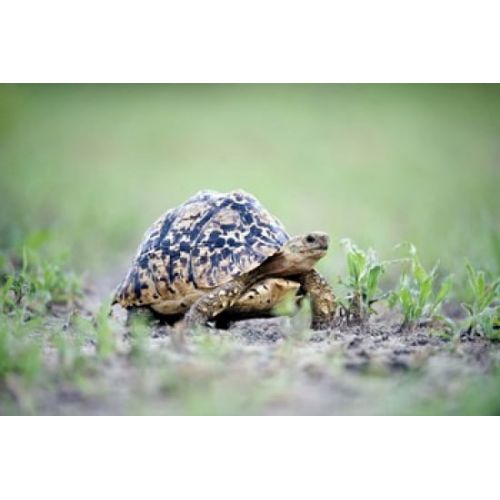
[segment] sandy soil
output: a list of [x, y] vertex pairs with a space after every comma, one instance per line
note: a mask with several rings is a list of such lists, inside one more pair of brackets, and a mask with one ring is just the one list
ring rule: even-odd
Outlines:
[[[53, 383], [32, 393], [11, 387], [15, 402], [3, 413], [78, 414], [262, 414], [266, 415], [395, 414], [500, 412], [498, 399], [485, 393], [486, 401], [476, 401], [477, 387], [498, 389], [499, 378], [494, 375], [500, 360], [500, 346], [482, 338], [447, 339], [428, 329], [400, 332], [400, 318], [388, 312], [375, 317], [364, 327], [339, 328], [331, 331], [312, 332], [307, 327], [307, 314], [289, 318], [248, 319], [232, 323], [227, 330], [204, 329], [187, 335], [178, 328], [154, 322], [148, 326], [146, 338], [134, 354], [126, 325], [124, 312], [117, 311], [119, 345], [116, 354], [87, 367], [83, 376], [70, 382], [56, 375]], [[92, 354], [95, 346], [90, 340], [84, 348]], [[46, 355], [49, 360], [55, 353], [48, 348]]]
[[[448, 338], [437, 328], [418, 328], [412, 331], [400, 331], [401, 317], [382, 308], [366, 325], [315, 332], [308, 329], [309, 315], [304, 310], [295, 316], [241, 320], [231, 323], [227, 329], [205, 328], [190, 333], [155, 320], [148, 323], [139, 342], [132, 336], [125, 311], [116, 306], [112, 322], [116, 343], [116, 352], [103, 358], [96, 355], [95, 336], [86, 336], [82, 351], [84, 361], [78, 370], [72, 369], [65, 373], [57, 362], [58, 352], [49, 345], [45, 350], [45, 363], [48, 369], [34, 387], [27, 387], [14, 377], [8, 379], [0, 403], [0, 414], [111, 415], [119, 414], [286, 415], [444, 414], [500, 414], [500, 344], [478, 337]], [[110, 280], [88, 294], [79, 314], [93, 318], [104, 296], [113, 288]], [[47, 320], [70, 336], [74, 333], [68, 323], [68, 310], [55, 310]]]

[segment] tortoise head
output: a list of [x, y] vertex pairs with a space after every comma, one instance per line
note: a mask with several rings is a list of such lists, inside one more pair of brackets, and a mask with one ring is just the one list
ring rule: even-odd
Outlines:
[[314, 257], [317, 260], [324, 256], [328, 250], [329, 242], [329, 237], [326, 233], [317, 231], [293, 237], [285, 244], [282, 250], [283, 254], [287, 253], [297, 255]]
[[267, 274], [286, 276], [304, 273], [311, 270], [317, 262], [320, 259], [326, 254], [329, 244], [329, 237], [325, 232], [316, 231], [301, 235], [295, 236], [289, 239], [280, 251], [271, 257], [264, 263], [262, 271]]

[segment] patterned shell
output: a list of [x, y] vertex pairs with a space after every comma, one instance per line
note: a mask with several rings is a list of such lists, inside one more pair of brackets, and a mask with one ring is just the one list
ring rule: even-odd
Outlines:
[[253, 196], [242, 191], [223, 193], [211, 191], [201, 191], [176, 208], [169, 210], [147, 231], [129, 273], [116, 292], [115, 301], [127, 306], [150, 304], [158, 300], [179, 298], [194, 288], [209, 289], [230, 281], [234, 277], [249, 272], [282, 248], [289, 238], [280, 221], [269, 213]]

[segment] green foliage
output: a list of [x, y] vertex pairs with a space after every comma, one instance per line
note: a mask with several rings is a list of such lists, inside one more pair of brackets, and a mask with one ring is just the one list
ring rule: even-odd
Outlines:
[[283, 299], [283, 300], [276, 305], [272, 310], [272, 314], [278, 316], [292, 316], [296, 315], [299, 309], [297, 302], [297, 297], [295, 291], [290, 291]]
[[97, 313], [91, 317], [84, 317], [80, 315], [75, 315], [72, 321], [72, 328], [76, 329], [84, 339], [94, 344], [97, 355], [102, 359], [106, 359], [117, 352], [117, 332], [116, 325], [110, 317], [110, 303], [107, 301], [102, 303]]
[[476, 333], [495, 340], [500, 340], [500, 277], [489, 282], [484, 271], [478, 271], [468, 262], [466, 262], [467, 282], [470, 299], [462, 304], [467, 313], [467, 317], [462, 325], [465, 330], [470, 333]]
[[366, 320], [370, 314], [374, 312], [371, 306], [375, 302], [380, 299], [379, 295], [381, 292], [379, 286], [380, 279], [385, 270], [385, 264], [379, 260], [374, 250], [370, 249], [366, 252], [360, 249], [350, 239], [343, 239], [341, 243], [344, 249], [346, 257], [348, 274], [346, 279], [340, 281], [341, 284], [345, 286], [348, 292], [345, 298], [339, 299], [347, 317], [347, 321], [351, 323], [358, 323]]
[[448, 298], [452, 290], [452, 276], [449, 276], [443, 280], [439, 288], [435, 292], [435, 284], [438, 265], [435, 265], [431, 271], [427, 271], [422, 265], [418, 256], [416, 248], [413, 244], [407, 244], [409, 251], [409, 257], [406, 259], [408, 267], [401, 275], [398, 288], [389, 294], [389, 306], [392, 308], [398, 304], [402, 311], [404, 318], [402, 326], [403, 329], [411, 329], [418, 323], [429, 321], [440, 320], [448, 322], [443, 316], [439, 315], [440, 308], [444, 300]]
[[17, 374], [31, 383], [43, 367], [42, 346], [45, 329], [41, 316], [54, 303], [66, 303], [76, 298], [81, 292], [80, 280], [73, 274], [65, 269], [66, 256], [62, 254], [51, 255], [47, 248], [51, 235], [45, 231], [36, 231], [25, 237], [20, 248], [13, 248], [0, 254], [0, 379], [4, 379], [11, 374]]
[[129, 330], [130, 350], [131, 359], [137, 362], [142, 362], [145, 358], [147, 346], [147, 341], [150, 334], [150, 328], [144, 318], [136, 317], [133, 320]]
[[110, 315], [111, 307], [109, 302], [104, 302], [101, 306], [97, 314], [95, 322], [96, 342], [97, 353], [102, 357], [108, 357], [116, 351], [116, 342], [114, 329], [110, 319]]
[[81, 281], [76, 275], [66, 269], [67, 254], [61, 253], [51, 256], [44, 248], [50, 239], [50, 234], [42, 230], [29, 235], [25, 240], [20, 250], [3, 254], [0, 258], [0, 312], [8, 313], [17, 308], [22, 308], [32, 314], [45, 312], [46, 308], [57, 303], [66, 303], [74, 300], [81, 295]]
[[67, 329], [57, 331], [52, 334], [52, 342], [57, 350], [58, 358], [58, 362], [57, 369], [59, 373], [64, 379], [79, 382], [83, 377], [84, 373], [88, 366], [88, 357], [83, 353], [84, 337], [81, 330], [77, 328], [72, 328], [71, 331]]
[[22, 315], [20, 312], [8, 318], [0, 314], [0, 382], [5, 380], [10, 375], [18, 375], [30, 382], [34, 380], [40, 370], [42, 363], [42, 349], [39, 335], [36, 331], [40, 326], [40, 320], [32, 320], [28, 322], [24, 321]]
[[227, 355], [229, 351], [229, 343], [226, 338], [220, 336], [216, 336], [209, 332], [201, 332], [193, 337], [193, 341], [197, 348], [199, 356], [207, 360], [218, 362], [221, 362]]

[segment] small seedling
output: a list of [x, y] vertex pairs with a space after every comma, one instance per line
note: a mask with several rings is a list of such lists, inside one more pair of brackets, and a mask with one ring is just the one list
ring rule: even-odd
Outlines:
[[474, 333], [485, 336], [491, 339], [500, 340], [500, 277], [490, 282], [489, 283], [483, 270], [479, 271], [473, 268], [471, 264], [467, 261], [466, 265], [468, 290], [471, 296], [470, 300], [462, 304], [467, 314], [467, 316], [462, 326], [467, 333]]
[[348, 277], [344, 280], [340, 279], [340, 283], [345, 286], [348, 292], [345, 298], [340, 298], [339, 301], [341, 305], [348, 324], [358, 324], [367, 320], [370, 314], [374, 312], [372, 306], [376, 301], [381, 299], [379, 285], [380, 279], [385, 269], [385, 263], [379, 261], [377, 256], [374, 250], [370, 249], [366, 252], [360, 249], [349, 239], [343, 239], [341, 243], [346, 253]]
[[132, 360], [139, 363], [143, 361], [147, 350], [147, 342], [150, 330], [144, 318], [136, 317], [131, 322], [129, 330], [130, 345], [130, 349], [129, 353]]
[[102, 359], [108, 358], [117, 351], [118, 346], [117, 344], [116, 325], [109, 316], [110, 306], [109, 301], [105, 301], [101, 305], [97, 313], [94, 317], [88, 318], [79, 315], [75, 315], [72, 322], [79, 334], [90, 341], [95, 345], [97, 355]]
[[398, 288], [390, 293], [389, 298], [389, 305], [392, 309], [397, 303], [401, 308], [404, 318], [401, 327], [402, 330], [408, 330], [413, 328], [418, 324], [424, 324], [439, 320], [444, 323], [450, 322], [443, 316], [439, 314], [440, 307], [444, 300], [450, 295], [452, 287], [452, 276], [449, 276], [443, 280], [437, 292], [434, 291], [438, 264], [436, 264], [430, 272], [425, 269], [421, 263], [414, 245], [408, 244], [409, 250], [409, 255], [406, 261], [409, 269], [404, 270], [401, 276]]
[[4, 380], [8, 375], [13, 374], [21, 376], [25, 380], [30, 382], [35, 379], [42, 365], [42, 348], [39, 336], [33, 335], [33, 330], [39, 328], [40, 324], [39, 320], [33, 320], [25, 323], [22, 313], [19, 311], [7, 319], [3, 314], [0, 318], [0, 382]]
[[77, 330], [70, 332], [67, 330], [59, 330], [53, 333], [52, 338], [52, 343], [57, 350], [58, 358], [58, 369], [64, 378], [71, 381], [78, 382], [83, 379], [83, 375], [88, 366], [88, 360], [83, 351], [83, 347], [84, 341], [82, 331]]
[[108, 357], [115, 352], [117, 347], [116, 344], [115, 334], [112, 323], [110, 319], [110, 313], [111, 307], [109, 302], [104, 302], [101, 306], [96, 316], [95, 321], [96, 344], [97, 352], [100, 356], [104, 358]]

